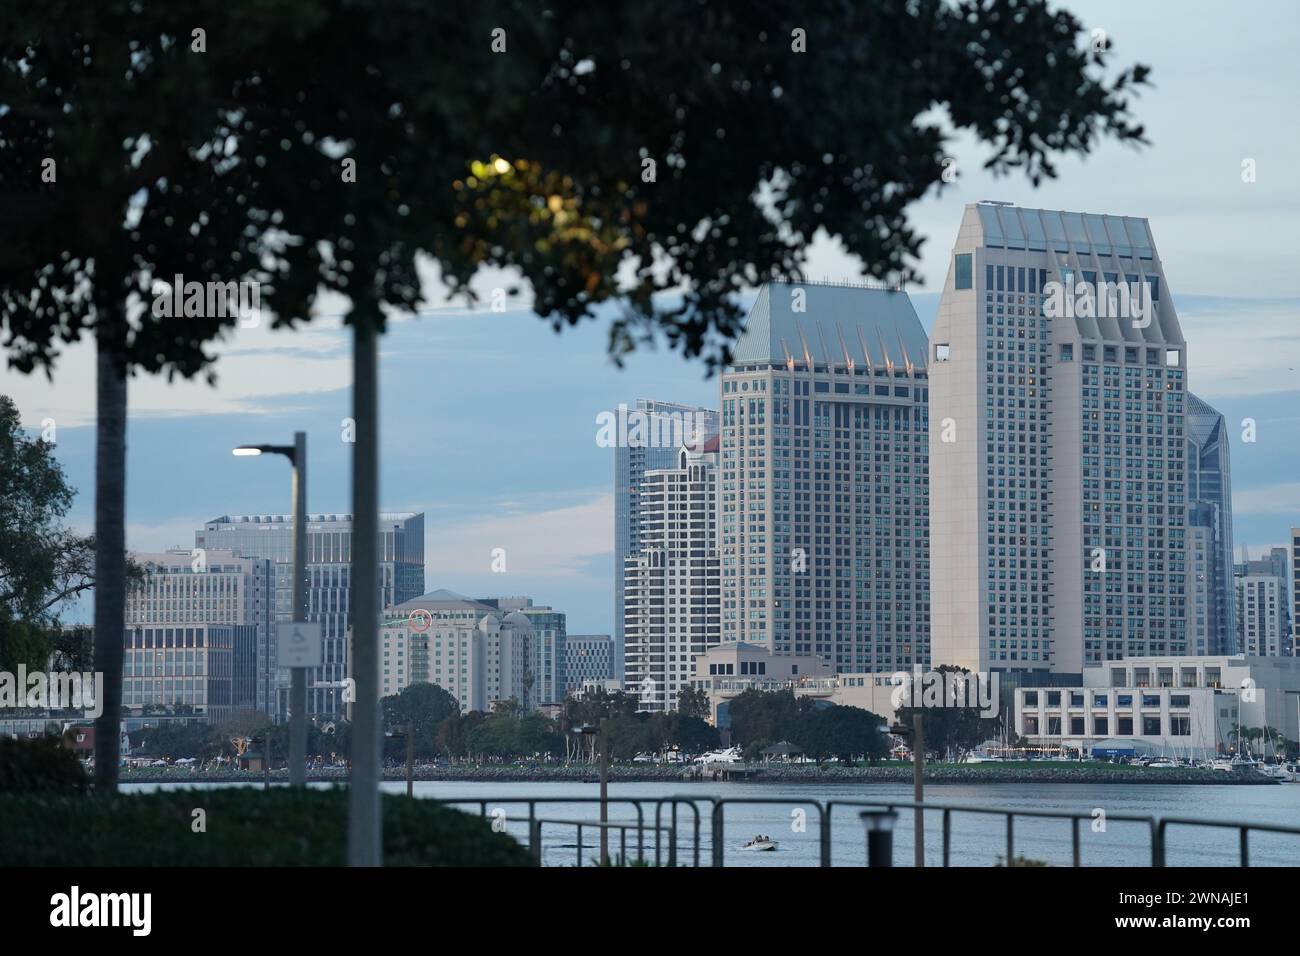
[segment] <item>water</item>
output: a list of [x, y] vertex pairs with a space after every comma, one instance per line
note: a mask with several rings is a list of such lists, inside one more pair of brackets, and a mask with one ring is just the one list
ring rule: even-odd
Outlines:
[[[1094, 866], [1151, 866], [1150, 829], [1146, 824], [1105, 820], [1104, 831], [1093, 827], [1097, 809], [1108, 815], [1128, 814], [1300, 826], [1300, 785], [1253, 786], [1025, 783], [1021, 784], [948, 784], [926, 788], [927, 803], [1032, 810], [1061, 810], [1089, 814], [1080, 826], [1082, 864]], [[646, 857], [654, 860], [654, 800], [671, 796], [724, 799], [765, 798], [789, 801], [783, 805], [727, 804], [724, 811], [725, 866], [817, 866], [820, 860], [818, 814], [809, 801], [856, 800], [912, 800], [911, 784], [643, 783], [615, 783], [609, 785], [610, 821], [636, 823], [636, 810], [618, 798], [644, 798]], [[576, 797], [599, 797], [599, 785], [570, 782], [454, 782], [415, 782], [416, 797], [475, 800], [462, 807], [480, 813], [477, 797], [487, 799], [487, 814], [502, 820], [507, 831], [526, 844], [528, 837], [528, 805], [509, 802], [509, 798], [543, 797], [536, 816], [546, 820], [599, 820], [599, 804], [566, 802]], [[1166, 838], [1166, 865], [1236, 866], [1239, 862], [1237, 830], [1170, 825]], [[952, 815], [951, 865], [990, 866], [1006, 855], [1006, 831], [1003, 817], [957, 812]], [[1069, 821], [1017, 817], [1014, 824], [1015, 854], [1057, 865], [1072, 863]], [[856, 806], [832, 810], [832, 860], [835, 865], [862, 865], [865, 861], [865, 837]], [[1251, 865], [1294, 866], [1300, 863], [1300, 835], [1251, 833], [1249, 846]], [[576, 865], [579, 854], [574, 826], [546, 823], [543, 827], [543, 858], [546, 865]], [[911, 865], [914, 857], [913, 811], [900, 809], [894, 841], [895, 865]], [[926, 814], [926, 865], [942, 865], [942, 813], [931, 811]], [[693, 814], [682, 804], [678, 810], [678, 862], [693, 863]], [[582, 862], [588, 866], [599, 856], [599, 831], [586, 827], [583, 834]], [[701, 864], [711, 864], [709, 806], [701, 802]], [[777, 852], [742, 851], [741, 845], [759, 833], [779, 842]], [[189, 784], [127, 784], [123, 790], [174, 789]], [[636, 857], [637, 833], [627, 831], [627, 856]], [[610, 854], [620, 854], [620, 832], [610, 831]], [[405, 783], [390, 781], [383, 784], [386, 792], [405, 793]], [[665, 823], [672, 809], [664, 805]], [[661, 858], [666, 861], [666, 835]]]

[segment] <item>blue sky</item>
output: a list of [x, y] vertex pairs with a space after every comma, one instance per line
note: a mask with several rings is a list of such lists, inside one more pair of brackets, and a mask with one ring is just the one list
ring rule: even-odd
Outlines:
[[[1152, 64], [1155, 87], [1135, 103], [1153, 146], [1140, 151], [1108, 144], [1087, 160], [1062, 161], [1060, 179], [1035, 190], [1018, 178], [995, 180], [979, 168], [984, 155], [961, 138], [952, 145], [960, 179], [914, 207], [913, 221], [928, 238], [920, 265], [926, 285], [911, 292], [928, 328], [963, 205], [980, 199], [1148, 217], [1188, 341], [1190, 388], [1226, 414], [1232, 434], [1237, 541], [1256, 548], [1282, 543], [1290, 524], [1300, 524], [1300, 321], [1300, 122], [1293, 51], [1300, 45], [1300, 28], [1293, 9], [1282, 3], [1259, 4], [1233, 16], [1208, 3], [1165, 4], [1074, 3], [1089, 27], [1105, 29], [1121, 60]], [[635, 354], [621, 371], [605, 359], [606, 326], [595, 321], [559, 334], [524, 310], [498, 314], [444, 305], [432, 274], [428, 315], [392, 323], [381, 357], [382, 507], [426, 512], [426, 584], [478, 595], [523, 593], [568, 612], [571, 633], [608, 633], [612, 628], [612, 452], [595, 443], [597, 413], [644, 396], [717, 406], [717, 382], [704, 379], [703, 368], [664, 351]], [[349, 446], [340, 440], [340, 421], [349, 414], [349, 338], [336, 319], [325, 318], [296, 333], [242, 330], [221, 346], [217, 387], [133, 378], [128, 443], [128, 544], [138, 551], [192, 545], [195, 527], [222, 513], [288, 511], [288, 472], [283, 459], [233, 459], [235, 443], [289, 440], [295, 428], [309, 431], [310, 510], [349, 511]], [[57, 455], [80, 493], [72, 523], [89, 530], [93, 503], [93, 350], [77, 344], [62, 359], [53, 384], [0, 369], [0, 391], [15, 398], [26, 425], [35, 429], [48, 417], [57, 423]], [[853, 279], [857, 265], [823, 241], [810, 262], [809, 278]], [[1248, 416], [1257, 421], [1258, 441], [1242, 445], [1239, 423]], [[506, 547], [506, 574], [491, 573], [491, 551]], [[1256, 182], [1241, 182], [1244, 159], [1255, 160]], [[504, 284], [498, 276], [483, 275], [482, 288]]]

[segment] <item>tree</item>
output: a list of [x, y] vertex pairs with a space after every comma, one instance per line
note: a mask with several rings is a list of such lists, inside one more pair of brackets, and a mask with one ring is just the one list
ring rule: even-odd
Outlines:
[[[800, 275], [815, 232], [832, 235], [874, 276], [912, 279], [919, 242], [906, 213], [952, 166], [938, 113], [994, 150], [989, 167], [1050, 177], [1054, 154], [1089, 152], [1102, 137], [1141, 141], [1128, 113], [1127, 90], [1146, 79], [1142, 66], [1102, 77], [1106, 56], [1078, 43], [1080, 23], [1036, 0], [888, 0], [837, 6], [820, 18], [794, 3], [633, 3], [605, 7], [559, 0], [540, 10], [523, 3], [446, 7], [417, 0], [290, 0], [252, 10], [209, 0], [180, 12], [156, 0], [114, 0], [89, 7], [52, 1], [0, 29], [0, 102], [18, 101], [0, 120], [0, 143], [18, 161], [17, 205], [0, 195], [18, 229], [0, 239], [0, 295], [9, 345], [21, 367], [49, 363], [51, 343], [93, 325], [101, 353], [96, 508], [103, 588], [96, 601], [97, 638], [105, 650], [106, 722], [120, 710], [122, 498], [126, 371], [132, 362], [192, 374], [209, 358], [200, 347], [222, 327], [131, 326], [123, 300], [143, 279], [184, 271], [226, 282], [264, 264], [273, 281], [282, 323], [307, 317], [322, 291], [346, 295], [354, 334], [353, 556], [356, 767], [351, 793], [355, 862], [375, 863], [380, 712], [377, 694], [377, 345], [387, 308], [411, 312], [421, 298], [415, 254], [427, 253], [452, 291], [470, 295], [470, 282], [483, 266], [505, 267], [533, 290], [532, 310], [558, 328], [615, 309], [609, 348], [616, 358], [657, 336], [716, 368], [740, 325], [734, 293], [770, 277]], [[55, 154], [98, 188], [74, 218], [68, 192], [39, 186], [43, 159]], [[204, 57], [180, 57], [191, 23], [209, 23]], [[147, 191], [142, 223], [124, 233], [138, 188]], [[85, 220], [91, 227], [69, 238], [67, 225]]]
[[798, 722], [813, 706], [811, 699], [804, 697], [796, 697], [792, 690], [766, 692], [751, 688], [743, 692], [731, 701], [729, 706], [732, 740], [743, 749], [759, 742], [770, 743], [790, 738]]
[[450, 716], [460, 712], [459, 702], [454, 696], [439, 686], [424, 682], [408, 685], [399, 694], [383, 698], [384, 724], [389, 731], [407, 732], [409, 728], [415, 737], [414, 751], [417, 756], [429, 756], [437, 751], [437, 736], [440, 725]]
[[117, 787], [125, 593], [128, 584], [124, 533], [126, 384], [132, 368], [193, 376], [213, 358], [203, 346], [239, 318], [213, 308], [177, 321], [152, 309], [155, 282], [179, 276], [223, 285], [260, 269], [254, 245], [274, 219], [250, 199], [258, 171], [250, 156], [234, 156], [231, 123], [236, 116], [211, 70], [216, 60], [196, 54], [189, 40], [194, 22], [231, 27], [240, 15], [209, 2], [183, 12], [164, 3], [112, 0], [92, 7], [56, 0], [38, 9], [9, 5], [0, 26], [0, 202], [7, 212], [0, 241], [0, 312], [10, 364], [23, 372], [52, 371], [60, 345], [93, 331], [96, 347], [95, 661], [104, 678], [103, 712], [96, 725], [96, 787], [109, 790]]
[[54, 648], [54, 635], [58, 633], [58, 605], [90, 587], [93, 580], [93, 542], [68, 530], [62, 523], [75, 496], [47, 441], [26, 437], [14, 402], [0, 394], [0, 669], [12, 670], [19, 662], [44, 669]]
[[860, 755], [874, 764], [887, 755], [889, 748], [883, 729], [885, 722], [884, 718], [858, 707], [832, 705], [812, 709], [800, 718], [790, 740], [819, 762], [831, 756], [837, 757], [842, 763], [850, 763]]
[[677, 712], [683, 716], [707, 719], [710, 715], [710, 703], [708, 694], [701, 689], [685, 686], [679, 692], [677, 702]]
[[685, 754], [700, 754], [719, 747], [719, 732], [700, 717], [679, 713], [673, 714], [669, 732], [669, 741]]

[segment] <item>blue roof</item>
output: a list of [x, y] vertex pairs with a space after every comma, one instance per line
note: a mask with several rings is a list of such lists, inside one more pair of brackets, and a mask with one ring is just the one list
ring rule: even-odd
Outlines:
[[837, 366], [853, 363], [873, 367], [913, 365], [924, 369], [927, 356], [927, 337], [907, 293], [882, 288], [810, 283], [768, 283], [761, 289], [733, 352], [733, 364], [783, 364], [789, 361]]

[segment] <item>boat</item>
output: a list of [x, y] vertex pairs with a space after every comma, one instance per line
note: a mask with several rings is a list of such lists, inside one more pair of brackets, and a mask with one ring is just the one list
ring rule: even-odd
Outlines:
[[1268, 778], [1281, 782], [1288, 781], [1289, 776], [1282, 764], [1261, 762], [1256, 764], [1254, 768], [1256, 772]]
[[1300, 761], [1284, 764], [1284, 769], [1286, 776], [1286, 782], [1300, 783]]
[[1175, 761], [1171, 759], [1162, 757], [1151, 761], [1145, 765], [1149, 768], [1176, 768], [1180, 765]]
[[778, 847], [778, 842], [771, 839], [765, 836], [756, 836], [740, 848], [744, 850], [761, 851], [775, 851]]

